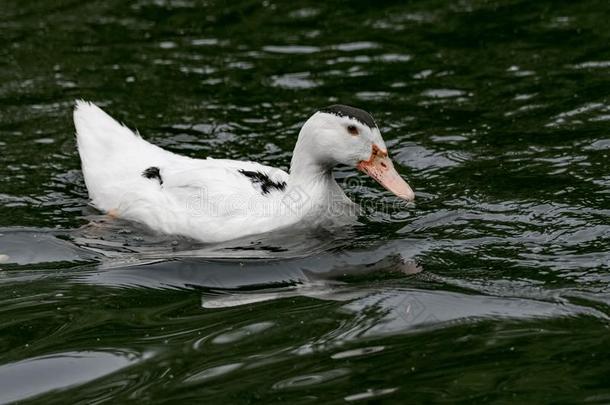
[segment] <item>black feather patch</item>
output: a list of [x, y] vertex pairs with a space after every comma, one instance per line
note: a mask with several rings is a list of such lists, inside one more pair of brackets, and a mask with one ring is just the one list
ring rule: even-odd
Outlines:
[[249, 171], [241, 169], [239, 172], [250, 179], [253, 184], [260, 185], [262, 194], [267, 194], [273, 189], [283, 191], [286, 186], [286, 182], [276, 182], [271, 180], [267, 174], [256, 171]]
[[319, 110], [321, 112], [333, 114], [342, 117], [348, 117], [356, 120], [372, 129], [377, 127], [377, 126], [372, 116], [367, 112], [361, 109], [356, 108], [351, 106], [336, 104], [338, 105], [332, 105]]
[[158, 179], [160, 185], [164, 184], [160, 174], [160, 169], [157, 167], [151, 166], [143, 171], [142, 176], [148, 179]]

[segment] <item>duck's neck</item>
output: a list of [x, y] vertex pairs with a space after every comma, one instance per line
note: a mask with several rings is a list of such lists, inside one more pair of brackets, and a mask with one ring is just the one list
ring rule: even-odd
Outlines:
[[287, 187], [287, 193], [304, 199], [311, 207], [325, 205], [334, 199], [339, 198], [344, 199], [345, 195], [335, 180], [332, 171], [333, 165], [328, 162], [321, 161], [312, 150], [307, 143], [299, 139], [295, 148], [291, 162], [290, 175]]
[[292, 183], [298, 184], [311, 182], [312, 180], [317, 181], [325, 179], [332, 179], [332, 164], [323, 161], [315, 152], [315, 147], [309, 138], [301, 133], [298, 139], [294, 149], [290, 167], [290, 179]]

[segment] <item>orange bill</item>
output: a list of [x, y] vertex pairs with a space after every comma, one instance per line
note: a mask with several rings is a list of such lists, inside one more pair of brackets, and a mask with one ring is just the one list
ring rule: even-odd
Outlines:
[[399, 197], [412, 202], [416, 196], [410, 186], [406, 183], [394, 168], [392, 161], [390, 160], [386, 151], [382, 151], [377, 145], [373, 145], [371, 155], [369, 160], [359, 162], [357, 168], [374, 179], [385, 188]]

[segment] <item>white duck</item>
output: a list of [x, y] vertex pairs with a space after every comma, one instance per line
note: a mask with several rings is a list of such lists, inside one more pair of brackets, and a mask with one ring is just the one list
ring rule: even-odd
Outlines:
[[414, 193], [394, 168], [379, 130], [372, 117], [366, 111], [343, 105], [335, 105], [319, 110], [305, 122], [299, 134], [294, 151], [289, 174], [282, 170], [257, 163], [222, 159], [195, 159], [174, 154], [148, 142], [112, 118], [94, 104], [77, 100], [74, 112], [77, 141], [85, 182], [93, 205], [112, 216], [140, 222], [158, 232], [186, 236], [205, 242], [217, 242], [289, 227], [320, 225], [331, 222], [341, 222], [349, 212], [354, 216], [353, 204], [335, 181], [332, 172], [333, 167], [340, 164], [356, 167], [370, 176], [391, 192], [408, 201], [414, 200]]

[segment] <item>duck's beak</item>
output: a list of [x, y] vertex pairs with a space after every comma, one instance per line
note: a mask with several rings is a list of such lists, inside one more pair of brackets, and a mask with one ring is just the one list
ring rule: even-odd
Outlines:
[[406, 183], [394, 168], [392, 161], [390, 160], [386, 151], [381, 150], [375, 143], [372, 148], [372, 152], [370, 158], [365, 161], [360, 161], [357, 166], [359, 170], [367, 174], [389, 191], [395, 194], [395, 195], [408, 201], [414, 201], [415, 195], [410, 186]]

